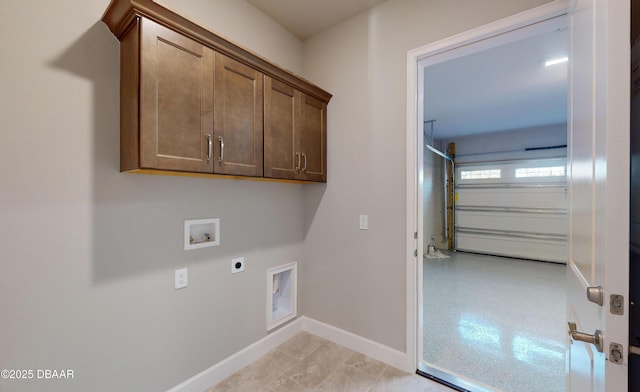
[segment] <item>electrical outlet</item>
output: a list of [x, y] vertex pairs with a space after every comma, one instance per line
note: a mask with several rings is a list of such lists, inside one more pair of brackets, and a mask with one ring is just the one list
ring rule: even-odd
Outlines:
[[360, 215], [359, 220], [359, 224], [360, 230], [368, 230], [368, 215]]
[[183, 269], [179, 269], [175, 270], [175, 290], [185, 288], [188, 286], [188, 269], [186, 268], [181, 268]]
[[238, 258], [232, 259], [231, 266], [231, 270], [232, 274], [238, 273], [244, 271], [245, 263], [244, 257], [240, 257]]

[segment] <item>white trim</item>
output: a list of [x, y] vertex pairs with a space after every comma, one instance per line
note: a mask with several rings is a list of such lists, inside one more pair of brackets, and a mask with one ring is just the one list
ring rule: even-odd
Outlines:
[[406, 343], [405, 350], [407, 354], [405, 370], [417, 369], [417, 354], [418, 303], [417, 278], [418, 274], [416, 254], [420, 254], [421, 242], [414, 237], [415, 232], [419, 237], [418, 221], [419, 213], [417, 200], [418, 192], [418, 176], [417, 172], [419, 159], [417, 155], [417, 146], [423, 144], [415, 138], [423, 139], [422, 132], [418, 132], [418, 114], [416, 110], [422, 106], [418, 101], [422, 98], [417, 94], [418, 78], [417, 67], [418, 57], [410, 51], [407, 56], [407, 141], [406, 145], [407, 165], [407, 201], [406, 205], [407, 213], [406, 237], [407, 241], [406, 256], [406, 284], [407, 288], [406, 299], [407, 310], [406, 333]]
[[[552, 2], [522, 12], [456, 35], [451, 36], [446, 38], [408, 51], [409, 56], [418, 60], [422, 60], [426, 57], [432, 56], [443, 53], [502, 34], [533, 24], [562, 15], [567, 13], [568, 4], [569, 0], [553, 0]], [[416, 60], [413, 64], [417, 64]]]
[[263, 356], [300, 332], [305, 331], [336, 343], [396, 368], [412, 372], [416, 369], [405, 369], [406, 359], [407, 354], [397, 350], [325, 323], [303, 316], [236, 353], [167, 391], [168, 392], [201, 392], [215, 385]]
[[209, 368], [168, 390], [168, 392], [202, 392], [255, 361], [291, 338], [303, 330], [303, 321], [299, 318], [285, 326], [270, 334]]
[[377, 360], [395, 368], [411, 372], [415, 372], [416, 369], [406, 369], [406, 353], [397, 350], [368, 339], [347, 331], [307, 317], [302, 317], [303, 329], [310, 333], [326, 339]]
[[[421, 227], [422, 214], [421, 200], [418, 200], [419, 172], [423, 163], [417, 147], [423, 143], [418, 138], [422, 139], [422, 106], [419, 101], [421, 94], [418, 85], [420, 78], [419, 68], [432, 61], [431, 57], [453, 51], [517, 29], [553, 18], [567, 13], [568, 0], [554, 0], [553, 2], [534, 8], [480, 27], [407, 51], [407, 128], [406, 132], [407, 172], [407, 224], [406, 228], [407, 292], [406, 296], [407, 306], [406, 342], [407, 362], [405, 370], [416, 370], [421, 349], [418, 350], [418, 334], [421, 329], [421, 320], [418, 316], [418, 311], [421, 307], [421, 300], [418, 294], [422, 291], [420, 265], [414, 256], [414, 250], [418, 249], [417, 255], [421, 255], [422, 241], [414, 240], [414, 232]], [[418, 235], [419, 239], [423, 233], [419, 231]]]

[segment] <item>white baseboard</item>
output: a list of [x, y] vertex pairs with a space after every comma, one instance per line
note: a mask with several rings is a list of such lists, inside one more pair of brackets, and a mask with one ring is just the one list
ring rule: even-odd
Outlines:
[[238, 352], [176, 386], [170, 389], [168, 392], [202, 392], [233, 374], [263, 356], [301, 331], [303, 323], [301, 319], [297, 319]]
[[303, 330], [341, 345], [391, 366], [409, 372], [413, 372], [417, 369], [407, 369], [408, 364], [407, 353], [402, 352], [347, 331], [307, 317], [301, 317], [302, 326]]
[[354, 351], [359, 352], [393, 367], [410, 372], [416, 369], [407, 369], [407, 354], [352, 333], [319, 321], [303, 316], [236, 353], [178, 385], [166, 392], [202, 392], [255, 361], [300, 332], [305, 331], [346, 347]]

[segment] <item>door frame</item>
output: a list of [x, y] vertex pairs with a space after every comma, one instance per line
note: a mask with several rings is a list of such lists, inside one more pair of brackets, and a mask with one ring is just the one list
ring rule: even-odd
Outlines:
[[422, 238], [423, 232], [422, 212], [423, 150], [424, 138], [422, 130], [422, 90], [417, 86], [422, 86], [424, 60], [437, 55], [442, 59], [449, 55], [453, 58], [460, 56], [460, 49], [468, 50], [467, 54], [486, 48], [486, 39], [517, 31], [521, 28], [556, 17], [567, 14], [570, 0], [554, 0], [548, 3], [480, 27], [407, 51], [406, 152], [406, 169], [407, 195], [406, 212], [407, 216], [406, 237], [406, 306], [406, 371], [415, 372], [420, 362], [418, 344], [422, 345], [422, 303], [421, 299], [422, 287], [422, 255], [424, 251]]

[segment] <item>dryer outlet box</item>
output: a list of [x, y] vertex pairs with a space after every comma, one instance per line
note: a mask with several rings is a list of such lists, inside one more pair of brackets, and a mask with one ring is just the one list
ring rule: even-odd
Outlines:
[[232, 274], [238, 273], [244, 271], [245, 263], [244, 257], [240, 257], [238, 258], [232, 259], [231, 266], [231, 270]]

